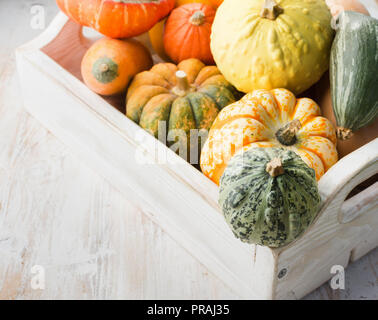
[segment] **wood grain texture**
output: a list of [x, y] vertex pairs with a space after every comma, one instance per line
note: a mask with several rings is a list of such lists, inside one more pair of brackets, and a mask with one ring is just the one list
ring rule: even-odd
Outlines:
[[[181, 248], [143, 213], [140, 207], [136, 206], [74, 157], [62, 144], [22, 110], [13, 58], [6, 64], [0, 64], [0, 147], [0, 299], [40, 299], [150, 299], [181, 299], [230, 299], [238, 297]], [[347, 268], [347, 290], [333, 292], [327, 284], [306, 298], [328, 299], [367, 298], [377, 299], [377, 249], [371, 254]], [[45, 290], [32, 290], [30, 286], [31, 273], [30, 268], [36, 264], [45, 266], [47, 279]], [[8, 61], [9, 57], [4, 55], [1, 61]], [[24, 1], [26, 7], [32, 1]]]

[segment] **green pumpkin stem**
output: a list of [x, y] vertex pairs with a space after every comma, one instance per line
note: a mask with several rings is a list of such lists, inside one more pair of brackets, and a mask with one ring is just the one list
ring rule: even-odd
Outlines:
[[272, 20], [276, 20], [277, 17], [284, 12], [283, 8], [278, 5], [275, 0], [265, 0], [263, 7], [260, 14], [261, 17], [264, 18]]
[[336, 133], [338, 138], [339, 139], [343, 141], [350, 139], [353, 135], [353, 133], [351, 129], [341, 127], [337, 127]]
[[92, 73], [95, 78], [101, 83], [106, 84], [111, 82], [118, 77], [118, 65], [111, 59], [107, 57], [102, 57], [100, 58], [94, 62], [92, 69]]
[[267, 171], [270, 175], [270, 176], [274, 178], [285, 173], [284, 168], [282, 162], [280, 158], [274, 158], [267, 164], [266, 169], [266, 173]]
[[196, 26], [201, 26], [205, 21], [205, 14], [200, 10], [194, 13], [190, 19], [190, 23]]
[[282, 144], [286, 146], [290, 146], [295, 144], [297, 140], [296, 133], [301, 129], [301, 125], [300, 120], [296, 119], [287, 124], [276, 132], [276, 137], [278, 141]]

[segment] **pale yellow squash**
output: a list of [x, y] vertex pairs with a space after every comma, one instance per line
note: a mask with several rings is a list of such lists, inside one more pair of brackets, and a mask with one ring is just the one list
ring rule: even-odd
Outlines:
[[322, 75], [329, 67], [329, 57], [334, 31], [331, 26], [331, 13], [324, 0], [225, 0], [218, 10], [212, 27], [211, 48], [213, 55], [218, 67], [228, 81], [240, 90], [247, 93], [256, 89], [286, 88], [297, 94], [303, 92], [320, 79]]

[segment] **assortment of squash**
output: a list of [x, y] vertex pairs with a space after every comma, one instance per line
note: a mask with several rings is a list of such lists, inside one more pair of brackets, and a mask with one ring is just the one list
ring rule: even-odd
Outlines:
[[[378, 20], [372, 18], [358, 0], [94, 0], [57, 0], [59, 7], [72, 19], [82, 25], [91, 27], [106, 36], [93, 44], [84, 55], [81, 65], [82, 79], [90, 89], [101, 95], [126, 95], [126, 116], [193, 164], [200, 162], [201, 171], [219, 186], [219, 204], [226, 220], [236, 237], [245, 242], [274, 247], [286, 245], [303, 233], [313, 221], [321, 203], [316, 181], [339, 160], [337, 146], [341, 157], [377, 136], [378, 106], [378, 44]], [[145, 46], [131, 38], [147, 32], [154, 51], [166, 62], [153, 65], [151, 54]], [[314, 100], [302, 97], [295, 97], [311, 87], [315, 89], [317, 102], [321, 104], [322, 110]], [[331, 87], [324, 76], [329, 68]], [[200, 152], [200, 159], [192, 157], [193, 151]]]
[[239, 101], [224, 108], [217, 117], [210, 131], [202, 152], [200, 164], [203, 173], [218, 184], [231, 158], [240, 150], [245, 147], [252, 148], [264, 148], [279, 147], [291, 150], [297, 153], [309, 167], [315, 170], [317, 180], [338, 160], [335, 129], [329, 120], [321, 116], [320, 108], [313, 100], [306, 98], [296, 99], [293, 93], [285, 89], [275, 89], [271, 90], [256, 90], [246, 95]]

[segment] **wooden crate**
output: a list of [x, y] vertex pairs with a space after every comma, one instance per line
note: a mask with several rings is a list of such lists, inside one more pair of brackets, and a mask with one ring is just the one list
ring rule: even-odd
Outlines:
[[331, 267], [335, 265], [347, 266], [350, 261], [355, 261], [378, 245], [378, 182], [349, 199], [345, 200], [352, 189], [378, 172], [378, 138], [341, 160], [326, 173], [318, 183], [323, 203], [317, 219], [301, 237], [289, 245], [278, 249], [245, 244], [236, 239], [224, 220], [217, 202], [219, 188], [201, 173], [135, 124], [124, 115], [124, 102], [117, 98], [104, 99], [91, 91], [81, 82], [80, 67], [81, 58], [91, 42], [82, 35], [82, 28], [67, 19], [65, 15], [59, 14], [45, 32], [36, 39], [18, 49], [16, 55], [25, 108], [94, 170], [140, 206], [144, 212], [214, 274], [243, 298], [252, 299], [299, 299], [331, 278]]

